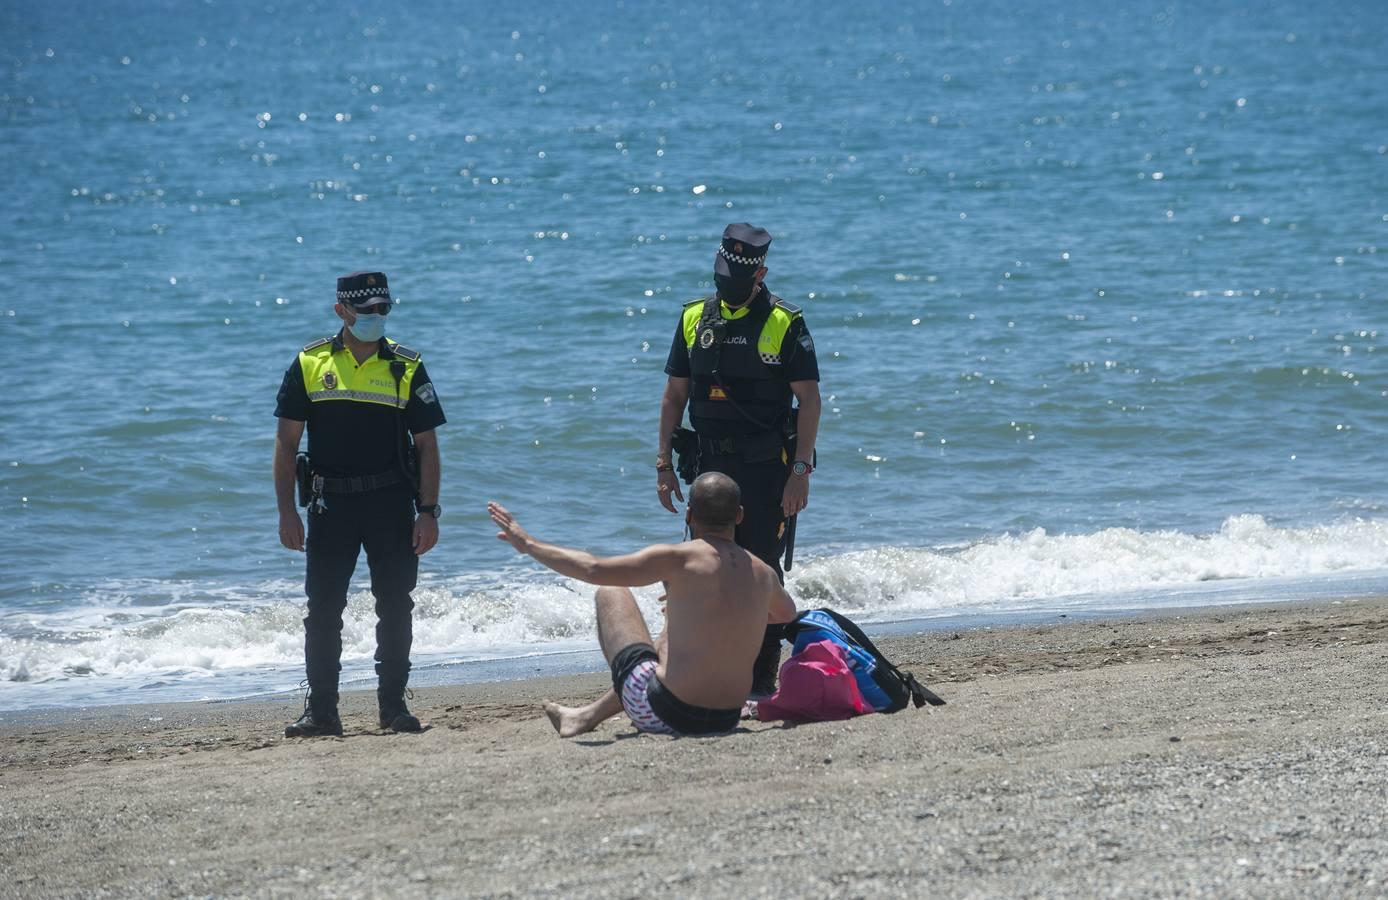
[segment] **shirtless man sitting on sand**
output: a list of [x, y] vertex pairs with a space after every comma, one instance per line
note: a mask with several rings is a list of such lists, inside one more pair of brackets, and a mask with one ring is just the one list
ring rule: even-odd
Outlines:
[[[692, 485], [686, 516], [693, 538], [677, 545], [657, 544], [627, 555], [607, 558], [542, 542], [530, 536], [504, 507], [490, 501], [487, 511], [499, 529], [498, 538], [561, 574], [601, 586], [595, 595], [599, 642], [612, 671], [614, 689], [587, 706], [573, 708], [546, 703], [546, 713], [562, 738], [584, 734], [624, 708], [639, 731], [667, 734], [711, 734], [735, 729], [752, 683], [754, 661], [762, 645], [767, 623], [787, 623], [795, 617], [795, 606], [770, 567], [735, 544], [733, 530], [742, 517], [738, 485], [722, 473], [702, 474]], [[666, 627], [654, 644], [630, 588], [651, 584], [664, 581]]]

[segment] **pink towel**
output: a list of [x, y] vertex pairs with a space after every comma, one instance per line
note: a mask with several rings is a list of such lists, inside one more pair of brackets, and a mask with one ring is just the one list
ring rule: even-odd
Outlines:
[[757, 717], [763, 721], [785, 720], [799, 722], [842, 720], [874, 711], [871, 705], [865, 701], [841, 648], [834, 642], [826, 640], [809, 644], [785, 662], [780, 669], [780, 686], [776, 694], [757, 703]]

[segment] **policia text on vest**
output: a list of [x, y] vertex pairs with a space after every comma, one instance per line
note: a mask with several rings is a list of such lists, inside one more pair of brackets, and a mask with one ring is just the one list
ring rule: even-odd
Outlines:
[[[658, 498], [673, 513], [673, 499], [683, 499], [672, 461], [672, 440], [687, 407], [698, 461], [694, 472], [720, 471], [735, 479], [741, 491], [744, 517], [736, 532], [736, 542], [771, 566], [783, 580], [781, 561], [789, 523], [807, 505], [820, 415], [819, 374], [813, 341], [800, 309], [777, 298], [762, 283], [767, 271], [764, 263], [772, 237], [764, 230], [741, 222], [727, 227], [714, 259], [715, 297], [688, 302], [682, 311], [665, 368], [668, 377], [662, 401], [656, 462]], [[754, 694], [773, 688], [779, 660], [779, 633], [771, 629], [754, 673]]]
[[[445, 422], [442, 408], [419, 353], [382, 336], [384, 322], [393, 306], [383, 273], [357, 273], [338, 279], [336, 311], [344, 326], [336, 335], [306, 345], [284, 375], [275, 413], [279, 419], [274, 466], [281, 542], [290, 549], [306, 550], [308, 614], [304, 621], [308, 700], [303, 716], [285, 730], [288, 737], [342, 733], [338, 704], [342, 619], [349, 584], [361, 550], [365, 547], [378, 621], [376, 660], [380, 725], [398, 731], [418, 731], [421, 723], [406, 708], [405, 693], [410, 667], [412, 592], [416, 584], [419, 557], [434, 546], [438, 538], [440, 461], [434, 429]], [[306, 503], [308, 510], [307, 540], [294, 500], [296, 451], [306, 429], [308, 436]]]

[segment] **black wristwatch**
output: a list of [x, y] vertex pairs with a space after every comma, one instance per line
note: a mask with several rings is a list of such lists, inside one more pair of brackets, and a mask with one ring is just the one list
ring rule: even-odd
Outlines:
[[442, 505], [437, 503], [432, 505], [417, 505], [417, 510], [420, 515], [426, 514], [431, 516], [436, 519], [440, 518], [442, 514]]

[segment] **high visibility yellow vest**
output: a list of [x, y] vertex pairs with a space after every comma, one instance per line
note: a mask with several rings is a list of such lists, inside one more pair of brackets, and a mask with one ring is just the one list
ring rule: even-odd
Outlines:
[[782, 372], [781, 346], [795, 319], [801, 317], [801, 309], [766, 293], [736, 311], [718, 300], [719, 316], [727, 323], [721, 345], [709, 342], [709, 335], [698, 334], [706, 303], [712, 303], [712, 297], [688, 302], [684, 307], [681, 324], [690, 360], [691, 388], [688, 408], [692, 424], [697, 432], [712, 420], [747, 421], [771, 430], [778, 428], [791, 410], [792, 392]]
[[303, 348], [299, 356], [306, 392], [311, 403], [341, 401], [377, 404], [403, 409], [409, 400], [413, 378], [421, 363], [420, 353], [384, 337], [377, 352], [359, 365], [350, 350], [345, 347], [340, 336], [319, 340]]
[[[794, 319], [800, 317], [802, 313], [799, 308], [776, 298], [758, 336], [757, 349], [761, 361], [769, 365], [780, 365], [780, 350], [784, 339]], [[693, 350], [697, 337], [697, 330], [705, 300], [702, 298], [685, 303], [683, 311], [682, 324], [687, 349]], [[745, 318], [752, 313], [752, 303], [735, 310], [731, 309], [726, 303], [720, 300], [720, 312], [723, 319], [732, 322]]]

